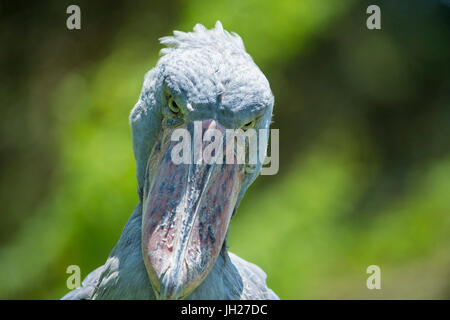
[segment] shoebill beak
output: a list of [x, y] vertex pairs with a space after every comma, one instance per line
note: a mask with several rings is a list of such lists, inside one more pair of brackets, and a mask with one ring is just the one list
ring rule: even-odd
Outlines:
[[[224, 159], [222, 164], [196, 164], [192, 156], [189, 164], [175, 164], [172, 155], [173, 148], [179, 141], [170, 141], [175, 128], [166, 127], [162, 131], [159, 141], [155, 146], [148, 160], [147, 175], [144, 190], [142, 220], [142, 242], [143, 258], [153, 288], [159, 299], [181, 299], [190, 294], [206, 277], [214, 265], [223, 245], [232, 213], [235, 207], [243, 178], [243, 164], [226, 164]], [[200, 127], [204, 130], [214, 129], [220, 131], [225, 138], [225, 129], [214, 120], [203, 120]], [[194, 124], [191, 122], [178, 127], [187, 130], [194, 138]], [[204, 147], [208, 143], [198, 142]]]

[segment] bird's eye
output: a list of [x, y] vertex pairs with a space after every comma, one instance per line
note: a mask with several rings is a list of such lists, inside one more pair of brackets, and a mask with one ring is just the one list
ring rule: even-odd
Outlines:
[[168, 103], [169, 109], [170, 109], [172, 113], [177, 114], [179, 114], [181, 110], [177, 103], [176, 102], [172, 97], [170, 97]]
[[242, 129], [245, 131], [254, 127], [256, 122], [255, 118], [254, 120], [251, 121], [245, 124], [244, 125], [243, 127], [242, 125]]

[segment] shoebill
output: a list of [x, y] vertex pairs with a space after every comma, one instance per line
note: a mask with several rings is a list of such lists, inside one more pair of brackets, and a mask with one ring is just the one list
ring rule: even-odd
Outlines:
[[[161, 51], [161, 57], [156, 66], [146, 74], [140, 96], [130, 115], [134, 155], [136, 160], [139, 202], [124, 228], [120, 238], [104, 265], [91, 272], [85, 279], [80, 287], [68, 293], [63, 299], [278, 299], [277, 295], [266, 286], [266, 274], [257, 266], [227, 251], [226, 238], [230, 221], [247, 189], [260, 173], [266, 152], [274, 99], [267, 79], [246, 52], [242, 40], [237, 34], [226, 32], [218, 21], [214, 28], [209, 30], [198, 24], [191, 33], [175, 31], [173, 36], [161, 38], [161, 43], [168, 46]], [[229, 129], [262, 129], [258, 138], [258, 150], [263, 156], [257, 158], [256, 163], [202, 163], [198, 162], [175, 164], [171, 154], [177, 142], [172, 136], [176, 129], [183, 129], [194, 137], [195, 123], [200, 123], [201, 130], [214, 129], [222, 133]]]

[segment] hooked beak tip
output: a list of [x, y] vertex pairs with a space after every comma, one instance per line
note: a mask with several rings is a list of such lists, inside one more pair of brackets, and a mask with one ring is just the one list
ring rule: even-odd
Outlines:
[[164, 274], [160, 282], [160, 291], [157, 297], [161, 300], [176, 300], [181, 298], [182, 291], [183, 287], [183, 281], [175, 274], [169, 272]]

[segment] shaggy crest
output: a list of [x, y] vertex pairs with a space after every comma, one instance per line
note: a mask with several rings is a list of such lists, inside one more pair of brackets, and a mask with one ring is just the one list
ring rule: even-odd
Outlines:
[[163, 37], [159, 39], [162, 44], [167, 46], [167, 48], [163, 48], [160, 52], [161, 55], [165, 55], [177, 49], [195, 49], [209, 47], [214, 47], [222, 50], [243, 51], [245, 52], [245, 48], [242, 40], [239, 35], [233, 32], [229, 32], [223, 29], [221, 22], [217, 21], [213, 29], [208, 29], [201, 24], [196, 24], [193, 29], [193, 32], [188, 32], [174, 31], [172, 36]]

